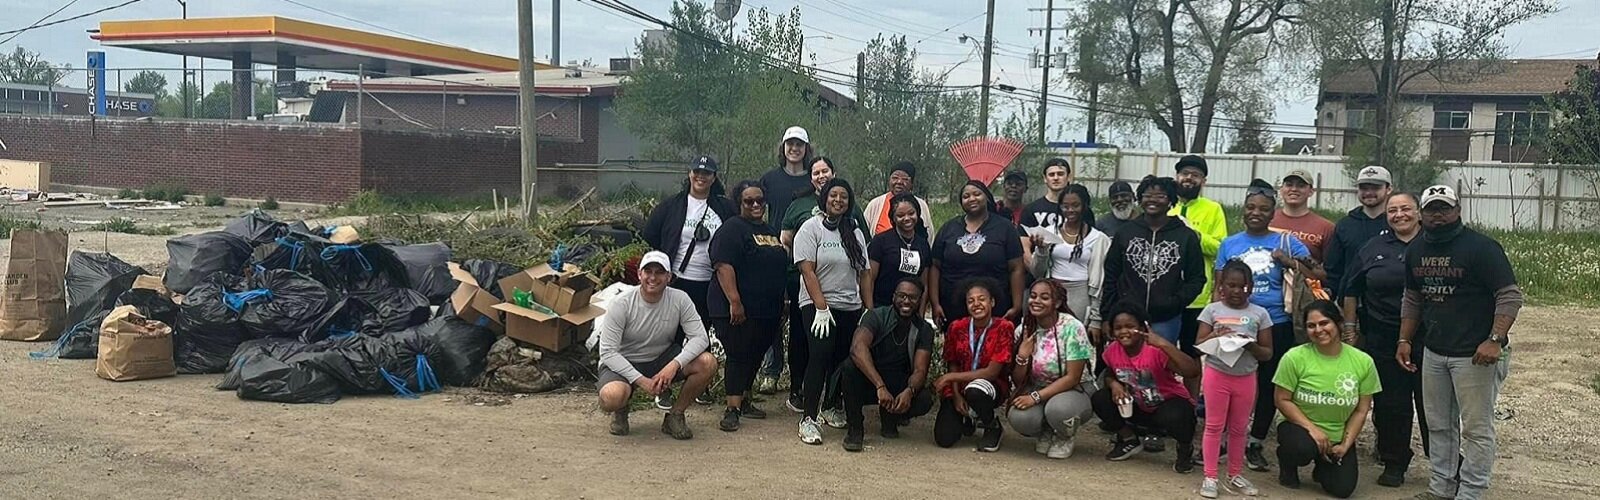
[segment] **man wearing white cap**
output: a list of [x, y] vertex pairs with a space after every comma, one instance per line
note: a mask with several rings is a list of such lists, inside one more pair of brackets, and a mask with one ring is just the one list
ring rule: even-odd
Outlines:
[[[1420, 201], [1423, 234], [1406, 249], [1406, 282], [1402, 304], [1400, 334], [1395, 354], [1397, 362], [1408, 371], [1421, 371], [1423, 399], [1427, 419], [1431, 472], [1428, 495], [1434, 498], [1476, 500], [1488, 490], [1496, 449], [1494, 407], [1509, 368], [1508, 335], [1524, 299], [1509, 260], [1498, 242], [1462, 224], [1458, 197], [1451, 187], [1437, 184], [1424, 190]], [[1413, 339], [1420, 326], [1426, 329], [1422, 347], [1426, 350], [1420, 367], [1412, 362]]]
[[[770, 224], [777, 228], [797, 193], [804, 192], [809, 193], [814, 190], [809, 173], [814, 153], [807, 130], [798, 126], [791, 126], [785, 130], [778, 146], [777, 157], [778, 165], [759, 179], [765, 189]], [[777, 378], [782, 374], [784, 366], [783, 345], [781, 338], [769, 351], [763, 371], [756, 383], [758, 392], [765, 394], [774, 394]], [[791, 336], [800, 331], [800, 308], [793, 298], [799, 295], [799, 281], [790, 281], [785, 296], [789, 298], [788, 314]]]
[[[664, 252], [650, 251], [641, 258], [638, 275], [641, 286], [622, 293], [611, 302], [598, 325], [599, 364], [597, 385], [601, 410], [613, 413], [609, 431], [614, 435], [625, 435], [629, 433], [628, 404], [635, 388], [657, 396], [676, 382], [683, 381], [681, 395], [664, 417], [661, 431], [676, 439], [691, 439], [692, 433], [686, 425], [684, 411], [709, 385], [717, 369], [717, 360], [706, 350], [710, 343], [703, 321], [687, 293], [668, 286], [673, 277], [670, 259]], [[681, 345], [675, 340], [680, 327], [686, 336]]]
[[[1328, 275], [1325, 285], [1335, 299], [1341, 296], [1343, 280], [1351, 271], [1349, 267], [1356, 265], [1356, 257], [1363, 246], [1371, 239], [1389, 230], [1386, 214], [1387, 201], [1392, 189], [1391, 173], [1383, 166], [1369, 165], [1359, 171], [1356, 179], [1358, 199], [1361, 205], [1351, 209], [1345, 218], [1339, 220], [1335, 226], [1332, 241], [1327, 244], [1324, 267]], [[1353, 323], [1356, 318], [1346, 318]]]

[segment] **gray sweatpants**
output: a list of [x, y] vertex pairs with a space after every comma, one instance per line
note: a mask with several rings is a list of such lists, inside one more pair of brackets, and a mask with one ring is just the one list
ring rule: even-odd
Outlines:
[[[1075, 435], [1076, 430], [1091, 416], [1093, 411], [1089, 395], [1075, 389], [1051, 397], [1038, 404], [1023, 410], [1013, 408], [1008, 411], [1008, 418], [1013, 428], [1024, 436], [1035, 437], [1047, 429], [1053, 431], [1056, 435], [1066, 437]], [[1072, 427], [1067, 429], [1066, 422], [1072, 419]]]

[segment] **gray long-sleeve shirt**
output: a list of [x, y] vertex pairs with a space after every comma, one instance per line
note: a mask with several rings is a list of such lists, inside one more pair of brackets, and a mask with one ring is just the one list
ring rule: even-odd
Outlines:
[[682, 369], [708, 348], [709, 340], [703, 321], [699, 316], [690, 297], [683, 291], [667, 287], [660, 300], [653, 304], [646, 301], [638, 287], [625, 292], [611, 301], [604, 316], [598, 322], [599, 366], [612, 370], [633, 383], [643, 376], [632, 364], [648, 362], [658, 358], [673, 345], [678, 329], [682, 328], [686, 335], [684, 346], [675, 359]]

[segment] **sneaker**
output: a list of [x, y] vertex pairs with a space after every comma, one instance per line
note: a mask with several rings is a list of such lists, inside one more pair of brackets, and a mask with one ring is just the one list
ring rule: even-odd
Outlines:
[[1444, 497], [1432, 494], [1431, 492], [1425, 491], [1414, 496], [1409, 498], [1408, 500], [1453, 500], [1449, 497]]
[[1070, 458], [1074, 451], [1075, 447], [1075, 437], [1065, 437], [1057, 436], [1045, 455], [1051, 459], [1063, 459]]
[[844, 449], [849, 452], [859, 452], [864, 448], [863, 441], [863, 430], [859, 428], [853, 428], [848, 430], [842, 444]]
[[1174, 472], [1181, 474], [1186, 474], [1193, 471], [1196, 461], [1194, 458], [1194, 451], [1191, 445], [1180, 445], [1177, 449], [1176, 456], [1173, 467]]
[[1404, 485], [1406, 468], [1393, 465], [1385, 466], [1384, 472], [1377, 478], [1376, 483], [1381, 486], [1396, 488]]
[[982, 452], [994, 452], [999, 450], [1003, 433], [1003, 429], [999, 423], [995, 422], [992, 426], [985, 428], [982, 437], [980, 438], [976, 450]]
[[701, 395], [697, 396], [694, 400], [696, 404], [703, 405], [710, 405], [715, 403], [708, 392], [703, 392]]
[[847, 426], [847, 420], [845, 414], [841, 408], [832, 408], [824, 411], [820, 414], [821, 421], [830, 427], [837, 429], [845, 429]]
[[1140, 453], [1141, 449], [1140, 442], [1136, 439], [1129, 439], [1123, 440], [1114, 438], [1111, 449], [1106, 456], [1107, 460], [1112, 461], [1124, 461]]
[[719, 424], [719, 429], [726, 432], [733, 432], [739, 430], [740, 424], [741, 410], [737, 408], [726, 408], [723, 417]]
[[1218, 482], [1216, 478], [1206, 477], [1203, 481], [1202, 485], [1199, 491], [1200, 496], [1210, 499], [1214, 499], [1218, 498]]
[[809, 417], [804, 417], [799, 424], [799, 437], [804, 444], [819, 445], [823, 443], [822, 436], [821, 425], [815, 420]]
[[1264, 447], [1260, 444], [1248, 445], [1245, 453], [1247, 467], [1251, 470], [1261, 472], [1265, 472], [1270, 471], [1271, 464], [1264, 458]]
[[803, 406], [803, 400], [798, 393], [793, 393], [785, 400], [785, 407], [794, 413], [804, 413]]
[[896, 419], [890, 418], [881, 421], [880, 436], [887, 439], [897, 439], [901, 437], [898, 429], [901, 423]]
[[758, 394], [769, 395], [775, 394], [777, 382], [776, 377], [767, 375], [761, 375], [758, 379], [756, 385], [756, 391]]
[[668, 411], [672, 409], [676, 402], [675, 395], [670, 388], [655, 396], [655, 405], [659, 410]]
[[1286, 467], [1280, 470], [1278, 481], [1280, 485], [1290, 489], [1298, 489], [1302, 486], [1297, 469]]
[[745, 418], [760, 420], [767, 418], [767, 413], [764, 411], [754, 406], [750, 399], [746, 398], [743, 401], [739, 409], [741, 416]]
[[613, 412], [609, 428], [609, 434], [617, 436], [623, 436], [629, 434], [629, 420], [628, 411], [625, 409], [619, 411]]
[[1230, 478], [1223, 486], [1230, 492], [1238, 495], [1249, 496], [1257, 496], [1260, 490], [1254, 486], [1252, 482], [1242, 476], [1236, 475]]
[[1048, 454], [1049, 451], [1055, 442], [1055, 437], [1053, 433], [1046, 431], [1042, 431], [1036, 440], [1035, 452], [1042, 455]]
[[1141, 438], [1143, 450], [1146, 452], [1155, 453], [1160, 453], [1165, 451], [1164, 440], [1161, 436], [1149, 435]]
[[662, 432], [678, 440], [684, 440], [691, 439], [693, 435], [691, 431], [686, 424], [685, 416], [683, 413], [669, 412], [664, 417], [662, 427]]

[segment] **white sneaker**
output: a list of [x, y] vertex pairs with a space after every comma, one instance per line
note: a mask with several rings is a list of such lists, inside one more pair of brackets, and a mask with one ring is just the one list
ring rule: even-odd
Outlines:
[[821, 425], [815, 420], [809, 417], [804, 417], [799, 425], [799, 437], [803, 443], [813, 445], [819, 445], [823, 443]]
[[1036, 453], [1041, 454], [1047, 454], [1052, 448], [1055, 442], [1054, 434], [1046, 430], [1041, 432], [1037, 439], [1035, 449]]
[[845, 429], [847, 426], [847, 419], [842, 409], [835, 408], [823, 411], [819, 416], [822, 422], [831, 427], [837, 429]]
[[1218, 498], [1218, 482], [1216, 478], [1206, 477], [1203, 482], [1199, 492], [1202, 497], [1212, 499]]
[[1075, 445], [1075, 438], [1071, 437], [1062, 437], [1058, 436], [1047, 452], [1047, 457], [1051, 459], [1065, 459], [1070, 457], [1073, 453]]
[[1238, 495], [1249, 496], [1255, 496], [1259, 494], [1259, 490], [1247, 479], [1242, 476], [1234, 475], [1223, 485], [1227, 490]]

